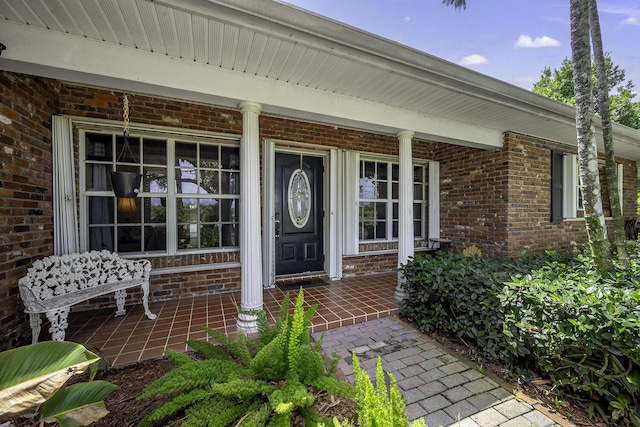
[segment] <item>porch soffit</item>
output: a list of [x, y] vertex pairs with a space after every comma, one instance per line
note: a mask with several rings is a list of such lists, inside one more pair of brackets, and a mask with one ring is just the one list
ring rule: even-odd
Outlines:
[[[263, 104], [264, 112], [387, 133], [408, 129], [416, 131], [416, 137], [487, 148], [501, 147], [502, 132], [511, 130], [575, 145], [574, 109], [527, 91], [362, 31], [272, 0], [249, 2], [241, 0], [87, 0], [79, 1], [57, 0], [0, 0], [0, 17], [6, 21], [0, 28], [0, 39], [8, 48], [0, 57], [0, 69], [28, 73], [70, 81], [235, 107], [238, 101], [251, 100]], [[637, 160], [640, 156], [640, 133], [618, 125], [615, 130], [618, 155]]]

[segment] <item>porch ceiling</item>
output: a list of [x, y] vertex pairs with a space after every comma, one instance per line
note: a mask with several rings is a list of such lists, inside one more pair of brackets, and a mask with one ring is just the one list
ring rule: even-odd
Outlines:
[[[575, 145], [574, 109], [511, 85], [365, 32], [276, 1], [206, 0], [0, 0], [0, 41], [8, 47], [0, 57], [0, 69], [45, 76], [70, 81], [235, 107], [239, 101], [248, 100], [262, 103], [264, 112], [388, 133], [408, 129], [416, 131], [416, 136], [440, 141], [486, 148], [501, 147], [503, 131], [511, 130]], [[636, 160], [640, 159], [640, 132], [621, 126], [615, 126], [616, 154]]]

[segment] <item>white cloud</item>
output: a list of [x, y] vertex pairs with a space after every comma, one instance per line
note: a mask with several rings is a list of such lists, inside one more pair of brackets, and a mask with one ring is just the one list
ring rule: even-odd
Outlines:
[[482, 55], [478, 54], [474, 54], [466, 56], [458, 63], [461, 65], [469, 65], [486, 64], [489, 62], [487, 58]]
[[404, 18], [404, 22], [409, 22], [411, 19], [411, 17], [409, 16], [405, 16]]
[[618, 4], [607, 3], [599, 4], [599, 13], [621, 14], [631, 16], [637, 16], [640, 14], [640, 10], [635, 4], [631, 7], [621, 6]]
[[557, 47], [561, 45], [559, 41], [545, 35], [545, 36], [533, 38], [531, 36], [522, 34], [514, 44], [515, 48], [530, 48], [553, 47]]
[[618, 4], [608, 3], [602, 3], [599, 7], [599, 11], [602, 15], [604, 13], [620, 15], [625, 15], [626, 17], [620, 23], [624, 25], [633, 25], [640, 26], [640, 8], [633, 2], [628, 2], [632, 6], [627, 6]]

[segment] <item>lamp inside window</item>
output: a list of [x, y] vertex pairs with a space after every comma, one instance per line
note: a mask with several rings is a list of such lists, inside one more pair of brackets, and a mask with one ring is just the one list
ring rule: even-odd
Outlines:
[[118, 198], [117, 207], [118, 212], [125, 213], [133, 213], [138, 211], [137, 203], [137, 199], [132, 197], [122, 197]]

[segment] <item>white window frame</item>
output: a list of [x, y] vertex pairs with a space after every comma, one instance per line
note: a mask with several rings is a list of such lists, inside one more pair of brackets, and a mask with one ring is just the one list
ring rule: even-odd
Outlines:
[[577, 155], [573, 154], [565, 154], [563, 157], [563, 218], [577, 218], [577, 212], [580, 210], [579, 205], [579, 172]]
[[[221, 151], [223, 147], [227, 147], [240, 148], [235, 147], [215, 141], [198, 141], [186, 140], [183, 138], [169, 139], [168, 149], [168, 153], [173, 157], [172, 166], [174, 174], [173, 178], [170, 182], [175, 183], [175, 177], [177, 170], [182, 169], [187, 170], [192, 169], [198, 173], [209, 171], [215, 171], [219, 173], [239, 173], [239, 153], [238, 151], [237, 168], [231, 169], [227, 169], [223, 168], [219, 165], [214, 168], [201, 167], [200, 162], [200, 154], [193, 168], [175, 165], [175, 145], [180, 143], [191, 144], [195, 144], [199, 147], [206, 146], [215, 147]], [[232, 200], [236, 201], [236, 205], [235, 209], [239, 209], [240, 195], [239, 180], [237, 183], [237, 191], [233, 193], [180, 193], [176, 191], [174, 185], [170, 186], [167, 198], [170, 198], [175, 206], [175, 211], [177, 216], [178, 199], [211, 200]], [[198, 248], [180, 248], [180, 242], [177, 242], [176, 253], [195, 252], [204, 252], [222, 250], [229, 248], [239, 248], [239, 221], [240, 214], [238, 210], [237, 216], [238, 220], [230, 223], [235, 224], [237, 228], [236, 238], [237, 244], [227, 247], [222, 246]], [[176, 228], [176, 233], [179, 225], [189, 225], [198, 227], [202, 226], [199, 215], [195, 222], [179, 223], [177, 217], [175, 222]], [[219, 233], [222, 233], [222, 229], [223, 225], [228, 225], [230, 221], [224, 221], [220, 217], [217, 222], [219, 226]], [[219, 180], [221, 185], [222, 179], [220, 174]], [[172, 237], [178, 234], [171, 233]], [[170, 228], [169, 223], [166, 228]]]
[[[398, 240], [398, 237], [393, 237], [393, 229], [394, 223], [400, 220], [393, 218], [393, 208], [396, 204], [399, 210], [399, 197], [393, 198], [393, 188], [394, 184], [393, 177], [393, 166], [395, 165], [399, 173], [399, 164], [398, 159], [369, 157], [361, 156], [358, 171], [358, 181], [360, 186], [363, 179], [363, 166], [367, 163], [374, 163], [376, 170], [376, 178], [374, 178], [377, 183], [381, 182], [378, 171], [381, 166], [387, 168], [387, 176], [385, 181], [386, 191], [386, 198], [375, 197], [371, 198], [362, 197], [362, 192], [359, 188], [358, 195], [358, 212], [359, 222], [358, 220], [359, 239], [360, 243], [393, 242]], [[364, 239], [360, 236], [363, 226], [363, 221], [359, 219], [361, 216], [360, 212], [362, 203], [384, 204], [385, 214], [384, 220], [374, 222], [384, 222], [385, 227], [384, 237], [379, 237], [371, 239]], [[399, 194], [399, 181], [396, 182]], [[373, 229], [377, 228], [376, 224]]]
[[623, 177], [624, 173], [624, 165], [619, 163], [617, 165], [618, 193], [619, 193], [620, 208], [622, 217], [624, 217], [624, 181]]
[[[80, 190], [79, 205], [80, 251], [89, 251], [89, 220], [88, 197], [93, 196], [113, 196], [113, 191], [91, 191], [86, 189], [86, 133], [118, 134], [122, 132], [122, 124], [118, 122], [88, 119], [72, 120], [79, 131], [79, 186]], [[149, 125], [131, 124], [131, 136], [167, 140], [167, 182], [175, 184], [175, 142], [194, 142], [217, 145], [240, 147], [240, 136], [200, 131], [193, 131], [182, 129]], [[181, 197], [191, 198], [192, 194], [176, 193], [174, 184], [168, 186], [166, 194], [140, 192], [140, 196], [155, 197], [166, 197], [166, 251], [140, 252], [124, 252], [123, 255], [127, 257], [164, 256], [200, 253], [227, 252], [239, 250], [239, 240], [237, 246], [195, 249], [178, 249], [176, 198]], [[225, 198], [226, 195], [212, 194], [210, 198]], [[239, 201], [240, 196], [239, 192], [232, 196]], [[241, 231], [238, 227], [238, 236]]]
[[[343, 229], [343, 255], [352, 256], [360, 254], [359, 225], [359, 184], [361, 157], [370, 158], [375, 158], [367, 154], [348, 150], [343, 152], [343, 204], [344, 208]], [[412, 165], [422, 165], [428, 167], [428, 182], [424, 182], [428, 187], [428, 192], [423, 195], [424, 201], [428, 206], [427, 218], [423, 218], [424, 225], [422, 233], [426, 233], [423, 239], [440, 237], [440, 168], [439, 162], [425, 159], [412, 159]], [[420, 238], [414, 238], [414, 240], [420, 240]]]
[[[580, 181], [578, 159], [576, 154], [564, 154], [563, 159], [563, 218], [568, 219], [573, 219], [578, 218], [578, 212], [582, 212], [584, 209], [582, 205], [580, 194]], [[623, 197], [624, 191], [623, 185], [624, 181], [623, 177], [624, 165], [617, 163], [617, 169], [618, 191], [622, 210], [624, 203]], [[608, 197], [606, 194], [602, 197]]]
[[[393, 218], [393, 207], [396, 203], [399, 209], [399, 199], [393, 197], [392, 191], [394, 182], [392, 178], [392, 165], [399, 167], [399, 159], [394, 157], [370, 156], [356, 153], [350, 156], [350, 163], [357, 166], [349, 169], [356, 173], [346, 174], [345, 179], [352, 179], [355, 183], [353, 203], [351, 207], [352, 213], [356, 218], [355, 237], [357, 243], [397, 242], [399, 237], [393, 237], [393, 224], [399, 220]], [[421, 217], [420, 222], [419, 235], [415, 236], [415, 225], [413, 240], [422, 240], [426, 238], [429, 228], [429, 223], [431, 216], [431, 212], [427, 212], [426, 207], [430, 205], [430, 192], [431, 168], [433, 163], [426, 160], [412, 159], [412, 173], [411, 187], [413, 191], [412, 205], [420, 204]], [[360, 219], [360, 201], [376, 203], [386, 203], [386, 237], [375, 239], [360, 239], [359, 232], [362, 226]], [[365, 162], [374, 162], [378, 164], [386, 164], [388, 169], [387, 178], [387, 199], [360, 198], [360, 180], [362, 176], [362, 167]], [[415, 183], [413, 171], [415, 167], [423, 167], [422, 188], [422, 200], [415, 200]]]
[[[429, 204], [429, 185], [431, 164], [426, 161], [417, 161], [413, 160], [412, 168], [421, 167], [423, 175], [421, 184], [415, 181], [415, 175], [412, 173], [414, 177], [413, 183], [414, 195], [413, 201], [414, 213], [415, 211], [415, 206], [419, 204], [421, 213], [419, 234], [416, 236], [415, 218], [414, 221], [414, 240], [424, 240], [428, 235], [428, 231], [429, 225], [428, 220], [430, 217], [430, 212], [426, 211]], [[415, 187], [420, 184], [422, 185], [422, 199], [415, 199]]]

